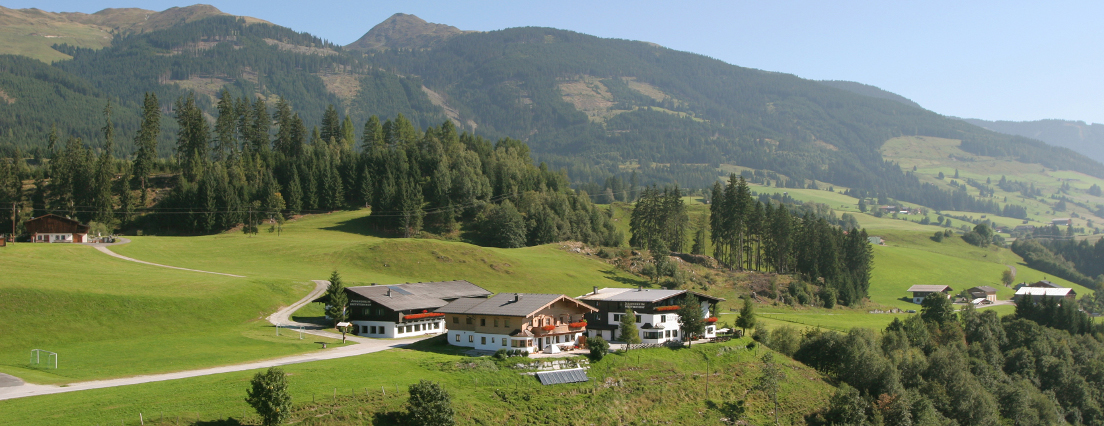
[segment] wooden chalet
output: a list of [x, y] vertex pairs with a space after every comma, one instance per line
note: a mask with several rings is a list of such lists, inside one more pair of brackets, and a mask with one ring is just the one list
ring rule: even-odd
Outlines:
[[30, 242], [43, 243], [81, 243], [86, 242], [89, 226], [82, 224], [78, 221], [53, 214], [48, 214], [25, 221], [25, 227], [30, 237]]
[[703, 317], [707, 323], [703, 337], [711, 338], [716, 336], [714, 309], [716, 305], [724, 299], [685, 290], [645, 289], [639, 288], [595, 288], [591, 293], [578, 298], [599, 308], [597, 312], [588, 316], [589, 336], [600, 336], [607, 340], [621, 340], [620, 323], [627, 309], [632, 309], [636, 316], [635, 320], [642, 343], [655, 344], [673, 341], [682, 341], [685, 336], [680, 335], [678, 308], [689, 294], [696, 296], [701, 304]]
[[967, 290], [973, 300], [977, 301], [976, 300], [980, 299], [988, 301], [989, 303], [996, 302], [996, 295], [997, 291], [995, 288], [988, 286], [976, 286], [978, 287], [973, 287]]
[[469, 298], [485, 298], [491, 295], [490, 291], [464, 280], [433, 282], [348, 287], [344, 289], [349, 300], [349, 321], [354, 327], [353, 333], [363, 336], [390, 338], [442, 333], [446, 330], [444, 315], [435, 313], [435, 309], [442, 307], [455, 300]]
[[942, 297], [948, 298], [950, 297], [950, 293], [954, 291], [950, 286], [944, 285], [913, 285], [906, 291], [913, 292], [913, 302], [920, 305], [926, 297], [938, 294]]
[[559, 294], [503, 293], [487, 299], [458, 299], [435, 311], [447, 316], [448, 342], [454, 345], [492, 351], [500, 349], [534, 351], [553, 353], [573, 347], [585, 336], [587, 325], [585, 316], [596, 311], [593, 307], [565, 295]]

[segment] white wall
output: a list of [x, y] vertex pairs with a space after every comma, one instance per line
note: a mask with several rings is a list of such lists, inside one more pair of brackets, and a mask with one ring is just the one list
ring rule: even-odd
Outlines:
[[[440, 318], [430, 321], [422, 322], [397, 324], [393, 322], [379, 321], [351, 321], [358, 329], [356, 334], [363, 337], [382, 338], [396, 338], [417, 336], [442, 333], [446, 331], [444, 318]], [[408, 332], [405, 331], [406, 327], [416, 328], [418, 329]], [[376, 327], [377, 333], [371, 334], [372, 327]], [[367, 332], [365, 332], [365, 327], [368, 327]]]

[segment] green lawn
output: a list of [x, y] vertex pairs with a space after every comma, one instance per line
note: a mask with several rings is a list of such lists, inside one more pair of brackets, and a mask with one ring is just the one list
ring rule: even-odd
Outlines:
[[[0, 371], [41, 383], [59, 383], [199, 368], [281, 356], [317, 349], [315, 343], [266, 337], [271, 328], [262, 318], [302, 297], [314, 286], [310, 279], [325, 279], [337, 268], [349, 284], [388, 283], [466, 279], [495, 292], [517, 291], [563, 293], [576, 297], [594, 287], [649, 285], [604, 263], [578, 256], [555, 245], [508, 250], [435, 240], [385, 239], [363, 235], [364, 210], [307, 217], [284, 227], [283, 235], [265, 233], [252, 237], [238, 233], [193, 237], [134, 237], [132, 243], [111, 248], [130, 257], [170, 265], [246, 275], [240, 278], [168, 269], [111, 258], [87, 246], [15, 244], [0, 250], [0, 268], [8, 277], [0, 283], [0, 337]], [[39, 370], [28, 367], [29, 350], [37, 348], [59, 353], [62, 360], [58, 369]], [[297, 315], [318, 316], [318, 307], [310, 304]]]
[[[13, 244], [0, 250], [0, 267], [6, 278], [0, 281], [0, 337], [0, 370], [38, 383], [59, 383], [198, 368], [287, 355], [317, 349], [317, 345], [305, 341], [275, 338], [274, 329], [260, 318], [300, 298], [313, 286], [288, 280], [236, 278], [167, 269], [114, 259], [84, 245]], [[60, 359], [58, 369], [36, 369], [28, 365], [30, 350], [36, 348], [56, 352]]]
[[[296, 410], [291, 421], [309, 421], [313, 424], [360, 424], [403, 408], [407, 386], [421, 379], [438, 381], [452, 394], [458, 424], [556, 424], [579, 425], [654, 424], [675, 421], [679, 424], [717, 424], [722, 414], [716, 407], [726, 401], [746, 400], [749, 422], [765, 425], [773, 416], [762, 393], [752, 390], [761, 364], [757, 360], [767, 349], [743, 350], [747, 338], [723, 344], [700, 344], [683, 350], [659, 349], [635, 350], [623, 355], [612, 354], [591, 366], [589, 383], [542, 386], [531, 376], [521, 375], [506, 364], [438, 352], [439, 338], [410, 349], [397, 349], [364, 356], [286, 366]], [[132, 386], [0, 401], [3, 423], [27, 425], [64, 423], [79, 424], [136, 424], [140, 412], [148, 423], [161, 418], [184, 421], [230, 419], [257, 420], [243, 399], [254, 370]], [[781, 416], [788, 425], [825, 404], [833, 389], [816, 371], [779, 355], [785, 374], [780, 394]], [[710, 398], [705, 398], [705, 373], [709, 372]]]

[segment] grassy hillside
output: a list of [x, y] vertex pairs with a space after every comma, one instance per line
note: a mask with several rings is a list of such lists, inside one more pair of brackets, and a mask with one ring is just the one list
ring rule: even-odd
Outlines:
[[[111, 258], [87, 246], [16, 244], [0, 249], [0, 267], [6, 278], [0, 281], [0, 300], [4, 301], [0, 319], [0, 371], [42, 383], [59, 383], [189, 369], [275, 357], [317, 349], [313, 341], [276, 337], [263, 316], [302, 297], [314, 285], [282, 279], [243, 279], [159, 268]], [[29, 350], [37, 348], [59, 353], [59, 368], [38, 369], [28, 365]]]
[[[749, 351], [742, 349], [748, 339], [721, 344], [698, 345], [684, 350], [652, 349], [634, 351], [625, 355], [611, 355], [591, 366], [589, 383], [542, 386], [531, 376], [523, 375], [503, 364], [449, 354], [449, 350], [438, 351], [440, 338], [412, 349], [399, 349], [358, 357], [286, 366], [295, 409], [291, 420], [301, 424], [386, 424], [396, 411], [404, 410], [407, 386], [423, 378], [440, 382], [452, 395], [458, 424], [522, 424], [611, 425], [640, 423], [717, 424], [725, 414], [720, 408], [725, 402], [746, 401], [748, 421], [762, 425], [773, 417], [763, 393], [752, 390], [759, 375], [759, 357], [767, 350]], [[246, 424], [255, 424], [256, 418], [243, 400], [250, 376], [255, 372], [250, 371], [100, 390], [0, 401], [0, 421], [22, 424], [95, 423], [137, 422], [139, 412], [149, 424], [164, 416], [166, 424], [179, 418], [184, 421], [226, 419], [235, 425], [245, 415]], [[816, 371], [778, 355], [786, 378], [781, 382], [780, 417], [789, 424], [800, 423], [800, 418], [825, 404], [833, 389]], [[704, 397], [707, 370], [711, 398]]]
[[[1008, 203], [1021, 205], [1027, 208], [1029, 223], [1037, 225], [1049, 224], [1051, 219], [1074, 217], [1074, 227], [1086, 227], [1089, 219], [1099, 226], [1103, 221], [1098, 206], [1104, 204], [1104, 197], [1091, 195], [1088, 190], [1094, 185], [1104, 186], [1104, 179], [1069, 170], [1060, 170], [1009, 158], [977, 155], [961, 150], [961, 140], [926, 137], [900, 137], [888, 140], [881, 149], [884, 158], [901, 164], [902, 169], [909, 170], [916, 168], [915, 174], [924, 182], [935, 184], [946, 190], [957, 189], [952, 183], [962, 184], [971, 195], [979, 196], [979, 189], [965, 184], [969, 178], [981, 183], [992, 181], [988, 186], [994, 190], [993, 198], [1002, 204]], [[1003, 175], [1006, 179], [1036, 186], [1043, 196], [1025, 196], [1019, 192], [1004, 191], [997, 184]], [[1053, 197], [1067, 197], [1066, 210], [1056, 209], [1059, 199]], [[1009, 225], [1019, 224], [1019, 220], [1011, 218]], [[938, 179], [938, 173], [944, 173], [944, 179]], [[976, 217], [981, 215], [969, 213], [953, 213], [971, 215]], [[960, 177], [954, 178], [957, 169]]]
[[[648, 285], [603, 263], [584, 259], [552, 245], [515, 250], [487, 249], [461, 243], [426, 240], [381, 239], [360, 234], [365, 212], [343, 212], [306, 218], [285, 227], [281, 235], [263, 233], [253, 238], [237, 233], [199, 237], [135, 237], [133, 243], [112, 248], [122, 254], [163, 264], [246, 275], [245, 279], [165, 269], [114, 259], [85, 246], [16, 244], [0, 250], [0, 267], [10, 279], [0, 282], [0, 296], [11, 305], [0, 313], [0, 370], [35, 382], [56, 383], [187, 369], [274, 357], [314, 349], [313, 342], [277, 338], [262, 317], [302, 297], [313, 285], [308, 280], [327, 278], [332, 270], [339, 269], [349, 283], [390, 283], [466, 279], [496, 292], [513, 291], [566, 293], [573, 296], [589, 292], [592, 286]], [[64, 359], [59, 370], [30, 369], [25, 360], [33, 347], [58, 352]]]

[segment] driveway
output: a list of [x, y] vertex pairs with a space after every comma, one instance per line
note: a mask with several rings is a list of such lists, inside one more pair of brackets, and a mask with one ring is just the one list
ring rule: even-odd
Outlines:
[[[258, 369], [301, 363], [357, 356], [407, 346], [418, 341], [437, 336], [431, 335], [407, 339], [370, 339], [350, 335], [346, 338], [358, 344], [320, 350], [308, 353], [254, 362], [194, 370], [93, 381], [70, 383], [65, 386], [31, 384], [27, 384], [14, 377], [0, 374], [0, 400], [12, 399], [25, 397], [131, 385]], [[315, 299], [324, 292], [330, 282], [322, 280], [314, 280], [316, 287], [305, 297], [290, 306], [281, 309], [268, 317], [270, 323], [304, 328], [302, 332], [332, 338], [341, 338], [340, 334], [323, 330], [321, 325], [295, 322], [290, 320], [290, 316], [298, 309]]]

